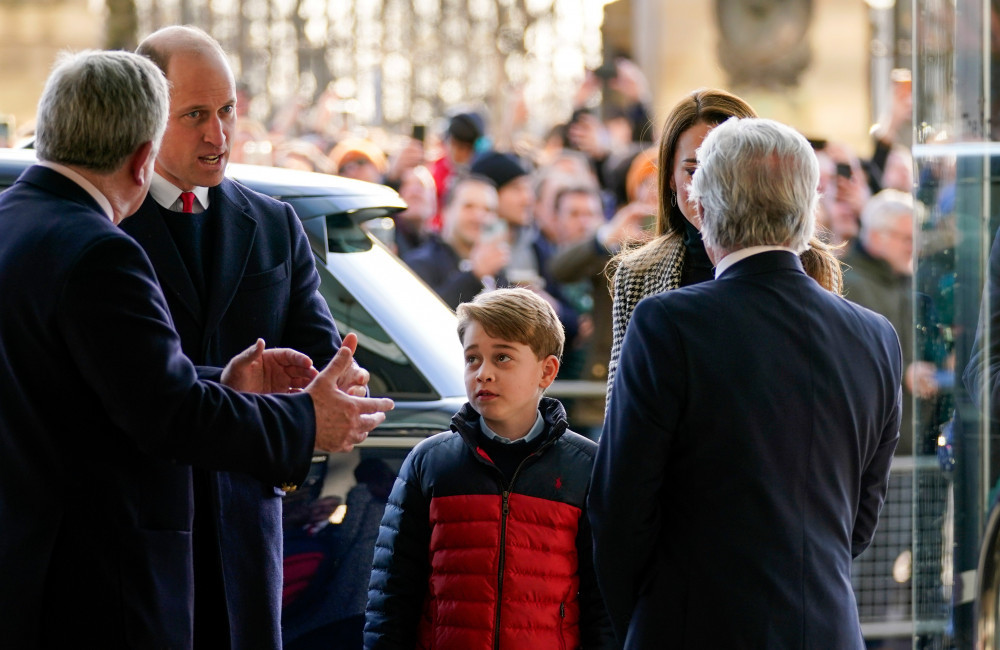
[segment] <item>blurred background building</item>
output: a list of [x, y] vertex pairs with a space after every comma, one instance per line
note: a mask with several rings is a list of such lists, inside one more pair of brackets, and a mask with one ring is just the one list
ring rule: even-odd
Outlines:
[[598, 69], [606, 58], [625, 54], [638, 62], [650, 80], [654, 118], [665, 113], [681, 94], [701, 86], [724, 87], [744, 96], [764, 115], [789, 122], [804, 132], [868, 147], [867, 132], [888, 101], [890, 68], [910, 66], [909, 3], [875, 0], [723, 0], [692, 2], [685, 0], [281, 0], [1, 0], [0, 5], [0, 65], [5, 80], [0, 89], [0, 112], [22, 127], [30, 122], [46, 74], [60, 48], [132, 48], [144, 34], [171, 23], [197, 24], [212, 33], [231, 54], [235, 70], [249, 97], [248, 115], [264, 123], [301, 108], [328, 112], [332, 126], [360, 124], [404, 130], [410, 124], [430, 124], [457, 104], [486, 108], [495, 133], [526, 110], [523, 129], [527, 135], [542, 138], [547, 127], [570, 117], [573, 94], [586, 69]]

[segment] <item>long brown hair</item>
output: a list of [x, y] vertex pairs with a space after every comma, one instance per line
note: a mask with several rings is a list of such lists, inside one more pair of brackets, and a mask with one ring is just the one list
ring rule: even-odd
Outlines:
[[[638, 247], [626, 247], [607, 266], [606, 273], [611, 280], [618, 263], [627, 256], [637, 266], [636, 271], [660, 258], [659, 251], [668, 236], [684, 233], [687, 221], [676, 202], [670, 184], [678, 143], [684, 132], [698, 124], [707, 124], [714, 127], [732, 117], [743, 118], [758, 117], [753, 108], [741, 98], [721, 89], [699, 89], [686, 96], [674, 106], [665, 120], [659, 146], [658, 211], [654, 238]], [[800, 256], [806, 273], [825, 288], [839, 295], [842, 291], [842, 265], [829, 245], [814, 236], [809, 243], [811, 247]]]
[[658, 236], [673, 232], [683, 233], [687, 221], [678, 206], [672, 204], [672, 192], [670, 184], [678, 144], [682, 134], [697, 124], [706, 124], [714, 127], [732, 117], [745, 118], [757, 117], [756, 112], [747, 102], [733, 94], [717, 89], [700, 89], [691, 93], [675, 105], [666, 118], [660, 140], [659, 159], [658, 201], [659, 205], [655, 235]]
[[718, 89], [700, 89], [690, 93], [678, 102], [669, 113], [664, 123], [659, 145], [658, 170], [658, 207], [653, 237], [642, 243], [624, 244], [622, 250], [606, 265], [605, 274], [611, 281], [619, 264], [627, 260], [635, 272], [644, 272], [647, 267], [658, 262], [662, 256], [662, 248], [668, 245], [671, 239], [683, 235], [687, 221], [677, 204], [670, 186], [674, 161], [680, 138], [687, 130], [701, 123], [716, 126], [732, 117], [758, 117], [753, 108], [742, 99], [726, 91]]

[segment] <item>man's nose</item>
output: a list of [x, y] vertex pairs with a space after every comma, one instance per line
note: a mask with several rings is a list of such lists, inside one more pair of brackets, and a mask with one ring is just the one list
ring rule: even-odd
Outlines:
[[204, 137], [205, 141], [220, 147], [226, 143], [226, 133], [221, 119], [217, 116], [207, 121], [204, 133]]

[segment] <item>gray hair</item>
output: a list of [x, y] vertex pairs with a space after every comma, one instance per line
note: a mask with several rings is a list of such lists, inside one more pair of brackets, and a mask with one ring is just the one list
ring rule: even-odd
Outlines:
[[807, 139], [790, 127], [768, 119], [752, 118], [732, 118], [710, 131], [697, 152], [698, 168], [693, 177], [690, 194], [692, 200], [701, 202], [702, 234], [706, 246], [730, 252], [757, 245], [785, 245], [799, 252], [805, 251], [813, 234], [818, 200], [819, 165], [813, 150]]
[[898, 218], [904, 216], [912, 218], [915, 210], [913, 198], [911, 194], [890, 188], [881, 190], [867, 201], [861, 213], [861, 231], [860, 235], [862, 244], [867, 244], [872, 233], [891, 230]]
[[151, 61], [138, 55], [122, 51], [85, 51], [61, 54], [47, 81], [38, 105], [35, 146], [40, 160], [80, 167], [100, 173], [108, 173], [119, 169], [140, 146], [151, 141], [156, 151], [164, 133], [169, 105], [168, 85], [163, 75]]

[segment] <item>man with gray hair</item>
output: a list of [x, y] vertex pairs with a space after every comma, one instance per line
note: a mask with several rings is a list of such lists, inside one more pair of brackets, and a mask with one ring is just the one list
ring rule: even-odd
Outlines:
[[690, 194], [698, 204], [705, 245], [716, 266], [716, 280], [648, 297], [637, 306], [628, 329], [595, 464], [589, 504], [599, 584], [620, 642], [627, 648], [660, 648], [668, 634], [676, 648], [864, 648], [850, 577], [851, 561], [870, 544], [885, 493], [890, 463], [898, 438], [901, 361], [898, 340], [886, 319], [830, 293], [805, 274], [797, 256], [811, 236], [817, 200], [818, 163], [807, 140], [791, 128], [763, 119], [730, 120], [712, 130], [699, 150]]
[[0, 404], [0, 637], [8, 647], [190, 648], [192, 644], [191, 466], [246, 472], [271, 485], [292, 484], [305, 478], [314, 448], [335, 451], [352, 448], [383, 420], [392, 400], [355, 397], [337, 388], [338, 378], [352, 372], [353, 337], [348, 339], [329, 366], [317, 373], [306, 356], [288, 349], [264, 351], [260, 341], [233, 359], [221, 373], [221, 383], [256, 392], [295, 393], [280, 395], [245, 394], [199, 378], [200, 373], [184, 355], [151, 265], [139, 246], [115, 225], [136, 209], [146, 195], [168, 110], [167, 83], [158, 69], [146, 58], [123, 52], [86, 52], [62, 57], [47, 82], [38, 107], [36, 142], [39, 159], [0, 200]]
[[903, 388], [904, 393], [900, 440], [897, 454], [908, 455], [925, 451], [932, 440], [915, 441], [913, 434], [913, 396], [920, 398], [921, 422], [931, 421], [932, 399], [939, 391], [936, 375], [937, 366], [923, 355], [915, 359], [915, 351], [924, 351], [926, 341], [915, 340], [915, 331], [922, 329], [914, 327], [915, 305], [918, 323], [926, 325], [930, 299], [919, 294], [915, 304], [913, 289], [914, 221], [914, 201], [911, 194], [893, 189], [885, 189], [873, 196], [865, 205], [861, 214], [861, 227], [859, 237], [853, 241], [843, 259], [846, 268], [843, 275], [845, 297], [886, 317], [895, 328], [900, 340], [904, 362]]

